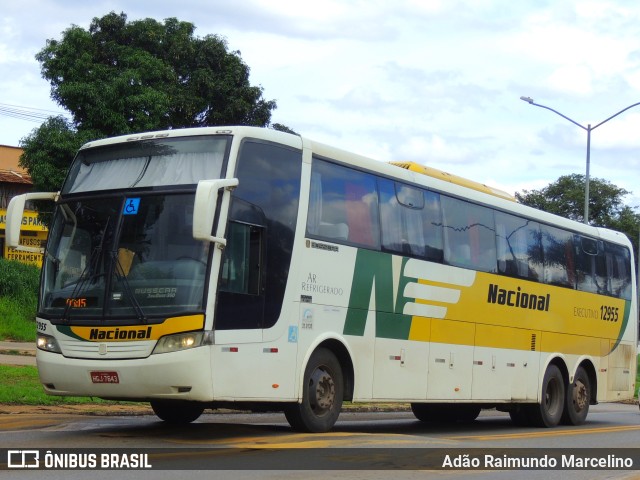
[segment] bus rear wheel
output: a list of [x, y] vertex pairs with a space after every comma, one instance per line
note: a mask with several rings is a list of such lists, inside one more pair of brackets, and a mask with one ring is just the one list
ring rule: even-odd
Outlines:
[[150, 402], [152, 408], [155, 414], [162, 420], [171, 424], [188, 424], [198, 419], [204, 410], [204, 406], [196, 402], [182, 401], [159, 401], [155, 400]]
[[513, 409], [509, 411], [509, 414], [513, 424], [520, 427], [526, 427], [531, 425], [531, 421], [529, 417], [530, 412], [529, 409], [534, 407], [526, 405], [516, 405]]
[[551, 363], [546, 370], [542, 385], [541, 396], [541, 403], [528, 406], [528, 415], [531, 425], [538, 427], [554, 427], [559, 424], [563, 414], [565, 401], [565, 381], [559, 368]]
[[580, 425], [584, 423], [588, 414], [591, 396], [591, 387], [589, 378], [584, 368], [578, 367], [575, 374], [573, 383], [569, 384], [566, 390], [564, 409], [562, 419], [562, 423], [568, 425]]
[[305, 369], [302, 402], [286, 406], [284, 413], [288, 422], [294, 430], [303, 432], [320, 433], [329, 431], [336, 422], [341, 410], [344, 390], [343, 377], [341, 366], [335, 355], [329, 349], [319, 348], [312, 355]]

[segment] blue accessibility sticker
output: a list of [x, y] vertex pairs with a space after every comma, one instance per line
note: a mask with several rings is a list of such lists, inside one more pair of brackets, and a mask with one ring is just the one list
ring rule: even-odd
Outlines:
[[129, 198], [125, 200], [125, 204], [123, 210], [123, 215], [136, 215], [138, 212], [139, 207], [140, 203], [140, 198]]
[[297, 343], [298, 341], [298, 327], [296, 326], [289, 326], [288, 335], [288, 342], [291, 343]]

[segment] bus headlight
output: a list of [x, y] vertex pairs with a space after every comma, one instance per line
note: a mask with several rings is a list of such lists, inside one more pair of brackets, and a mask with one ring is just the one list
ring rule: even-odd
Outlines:
[[169, 335], [163, 337], [159, 339], [157, 344], [153, 351], [153, 354], [166, 353], [198, 347], [202, 345], [209, 345], [213, 344], [212, 332], [201, 332], [192, 332]]
[[37, 348], [41, 350], [50, 352], [55, 353], [61, 353], [61, 350], [55, 338], [51, 336], [43, 334], [37, 334], [36, 344]]

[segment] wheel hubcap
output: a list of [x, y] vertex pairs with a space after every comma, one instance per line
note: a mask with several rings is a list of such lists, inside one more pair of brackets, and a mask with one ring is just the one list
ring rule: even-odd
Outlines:
[[573, 386], [573, 403], [576, 411], [582, 411], [588, 404], [588, 392], [585, 384], [580, 381], [576, 381]]
[[318, 415], [322, 415], [328, 412], [333, 406], [335, 398], [335, 384], [331, 375], [325, 370], [318, 368], [314, 372], [310, 379], [309, 391], [311, 409]]

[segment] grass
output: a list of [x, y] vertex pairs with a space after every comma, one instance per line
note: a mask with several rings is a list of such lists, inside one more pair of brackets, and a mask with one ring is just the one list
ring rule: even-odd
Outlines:
[[50, 396], [46, 395], [40, 382], [38, 377], [37, 368], [33, 366], [10, 366], [0, 365], [0, 378], [2, 378], [2, 382], [0, 382], [0, 404], [21, 405], [58, 405], [81, 404], [115, 404], [120, 402], [112, 402], [94, 398], [86, 397], [66, 397]]
[[31, 342], [35, 340], [35, 317], [37, 305], [37, 295], [39, 283], [40, 269], [34, 266], [0, 258], [0, 339]]
[[35, 316], [31, 318], [26, 318], [22, 305], [18, 304], [14, 299], [6, 297], [0, 297], [0, 339], [5, 340], [10, 340], [24, 342], [34, 342], [36, 337]]

